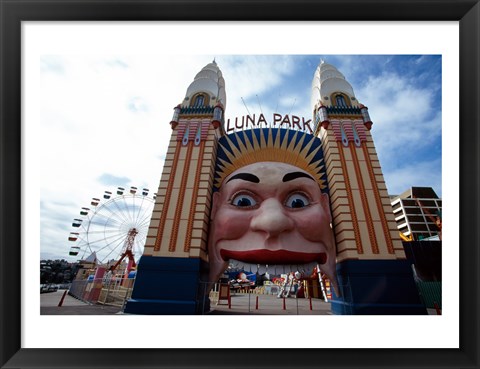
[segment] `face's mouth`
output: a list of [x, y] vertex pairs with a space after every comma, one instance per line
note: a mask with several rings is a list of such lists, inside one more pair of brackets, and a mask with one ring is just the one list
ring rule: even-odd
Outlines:
[[293, 272], [299, 272], [305, 276], [309, 276], [317, 265], [321, 265], [327, 262], [327, 253], [307, 253], [282, 250], [273, 251], [269, 250], [231, 251], [222, 249], [220, 252], [222, 259], [229, 262], [231, 268], [253, 272], [260, 274], [268, 273], [272, 275], [278, 275]]
[[320, 264], [325, 264], [327, 260], [327, 256], [326, 253], [310, 253], [296, 252], [284, 250], [270, 251], [272, 250], [260, 250], [238, 251], [223, 250], [220, 250], [220, 254], [223, 260], [228, 260], [233, 259], [247, 263], [260, 264], [305, 264], [313, 262], [317, 262]]

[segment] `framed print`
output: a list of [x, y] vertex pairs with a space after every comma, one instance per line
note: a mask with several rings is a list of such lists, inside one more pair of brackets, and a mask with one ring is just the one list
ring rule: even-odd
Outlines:
[[[1, 0], [1, 242], [1, 339], [0, 364], [2, 368], [88, 367], [231, 368], [381, 367], [386, 368], [478, 368], [478, 172], [479, 26], [480, 6], [477, 1], [287, 1], [106, 1], [20, 2]], [[134, 198], [131, 208], [143, 208], [135, 199], [137, 193], [151, 205], [152, 221], [160, 231], [129, 225], [118, 252], [122, 259], [115, 261], [76, 292], [70, 287], [72, 295], [89, 303], [101, 300], [103, 284], [123, 260], [137, 280], [120, 282], [127, 292], [121, 310], [113, 313], [58, 315], [41, 308], [37, 293], [39, 254], [45, 251], [42, 240], [70, 221], [73, 228], [64, 238], [73, 244], [69, 255], [80, 253], [81, 221], [68, 213], [44, 217], [50, 207], [79, 202], [78, 190], [89, 182], [81, 168], [88, 167], [100, 184], [124, 179], [108, 156], [118, 158], [134, 173], [137, 167], [166, 167], [155, 195], [149, 180], [116, 191], [124, 200], [124, 191]], [[331, 61], [344, 60], [343, 66], [355, 64], [356, 75], [372, 82], [361, 91], [388, 113], [387, 85], [396, 91], [398, 134], [389, 140], [374, 135], [377, 149], [388, 144], [393, 152], [406, 144], [426, 145], [434, 132], [417, 130], [415, 118], [442, 131], [421, 155], [436, 163], [437, 178], [423, 166], [409, 177], [438, 182], [445, 209], [437, 214], [443, 247], [433, 279], [440, 279], [442, 298], [432, 297], [429, 316], [422, 316], [431, 290], [423, 290], [422, 299], [410, 300], [407, 285], [421, 279], [423, 271], [404, 263], [390, 263], [396, 252], [397, 223], [381, 219], [383, 202], [390, 208], [390, 199], [372, 190], [362, 177], [384, 183], [373, 144], [359, 152], [362, 142], [369, 142], [374, 111], [357, 102], [348, 77]], [[286, 317], [250, 314], [259, 307], [258, 295], [248, 294], [248, 314], [208, 314], [212, 295], [227, 313], [236, 290], [232, 281], [213, 287], [208, 283], [226, 278], [230, 259], [258, 265], [255, 279], [270, 273], [282, 278], [281, 282], [265, 284], [283, 309], [292, 290], [332, 301], [326, 316], [298, 315]], [[262, 203], [272, 212], [276, 203], [287, 209], [255, 221], [255, 227], [278, 227], [281, 223], [308, 225], [310, 219], [296, 208], [308, 208], [316, 219], [325, 219], [319, 250], [312, 246], [314, 257], [284, 249], [279, 253], [230, 250], [218, 246], [225, 237], [217, 223], [235, 235], [248, 211], [262, 208]], [[253, 70], [259, 75], [253, 83], [277, 86], [274, 73], [301, 61], [318, 72], [308, 93], [316, 94], [313, 122], [294, 111], [304, 104], [291, 94], [298, 81], [274, 92], [286, 111], [282, 114], [268, 108], [262, 95], [248, 101], [241, 81], [230, 96], [228, 75], [239, 81]], [[422, 89], [412, 90], [394, 75], [408, 74], [407, 66], [427, 61], [417, 79], [428, 80]], [[91, 198], [80, 214], [85, 215], [117, 197], [109, 191]], [[153, 109], [164, 111], [188, 86], [183, 102], [158, 121], [147, 121]], [[357, 181], [354, 189], [347, 178], [338, 193], [330, 176], [340, 168]], [[145, 250], [138, 267], [132, 255], [135, 237], [145, 236]], [[304, 261], [317, 269], [313, 288], [297, 266]], [[295, 259], [296, 270], [273, 273], [272, 260], [285, 265], [283, 258]], [[251, 289], [250, 274], [233, 273], [240, 292]], [[327, 198], [349, 201], [350, 213], [333, 209]], [[172, 138], [166, 137], [161, 152], [149, 138], [176, 130]], [[132, 92], [119, 98], [121, 110], [108, 102], [128, 83]], [[403, 239], [435, 237], [411, 226]], [[201, 120], [205, 112], [211, 115], [213, 146]], [[121, 116], [130, 114], [144, 129], [130, 130]], [[309, 244], [315, 227], [289, 241]], [[378, 68], [389, 78], [374, 82], [366, 70]], [[66, 75], [66, 67], [88, 67], [90, 74]], [[230, 55], [242, 55], [254, 68], [228, 68], [241, 60]], [[113, 210], [104, 215], [96, 209], [93, 214], [119, 225]], [[330, 78], [342, 92], [317, 87]], [[312, 137], [328, 130], [320, 139], [328, 143], [319, 151]], [[282, 179], [274, 192], [265, 173]], [[193, 205], [187, 209], [178, 194], [188, 193]], [[128, 75], [123, 72], [134, 64], [145, 73]], [[420, 109], [435, 99], [438, 113]], [[141, 89], [160, 88], [163, 94], [143, 94]], [[333, 250], [324, 236], [336, 231]], [[160, 303], [155, 288], [172, 297]], [[234, 115], [222, 117], [227, 99]], [[379, 293], [379, 283], [389, 284], [389, 294]], [[195, 299], [194, 306], [183, 302], [190, 293]], [[165, 74], [148, 73], [156, 68], [169, 69]], [[178, 74], [178, 81], [172, 82], [164, 76]], [[163, 214], [161, 198], [171, 207]], [[351, 217], [353, 228], [341, 233]], [[407, 268], [409, 282], [398, 276]], [[100, 247], [86, 259], [100, 257]], [[376, 234], [395, 234], [384, 238], [379, 243]], [[389, 75], [393, 63], [403, 66]], [[197, 154], [211, 165], [194, 161]], [[361, 258], [370, 253], [367, 269]], [[129, 145], [129, 141], [143, 142], [143, 147]], [[167, 261], [163, 259], [167, 252], [177, 253]], [[141, 158], [138, 151], [154, 148]], [[51, 124], [38, 124], [40, 115]], [[45, 189], [47, 181], [58, 186]], [[148, 84], [158, 77], [158, 86]]]

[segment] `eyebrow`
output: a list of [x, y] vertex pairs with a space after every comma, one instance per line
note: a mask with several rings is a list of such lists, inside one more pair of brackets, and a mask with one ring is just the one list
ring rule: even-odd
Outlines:
[[226, 183], [236, 179], [240, 179], [251, 182], [255, 183], [259, 183], [260, 181], [260, 179], [256, 176], [252, 174], [248, 173], [238, 173], [230, 178]]
[[314, 178], [307, 174], [302, 172], [290, 172], [292, 173], [288, 173], [283, 177], [282, 181], [285, 182], [293, 180], [297, 178], [301, 178], [303, 177], [308, 178], [314, 180]]

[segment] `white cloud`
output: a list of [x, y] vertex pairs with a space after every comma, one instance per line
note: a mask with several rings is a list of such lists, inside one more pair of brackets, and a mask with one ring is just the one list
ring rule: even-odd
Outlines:
[[130, 98], [127, 103], [127, 108], [134, 113], [140, 113], [148, 111], [149, 109], [147, 102], [141, 97], [137, 96]]
[[62, 57], [54, 55], [44, 55], [40, 60], [40, 67], [42, 72], [45, 73], [63, 74], [65, 71], [65, 63]]
[[[78, 217], [80, 208], [89, 205], [92, 197], [101, 197], [105, 190], [115, 191], [117, 186], [147, 188], [154, 194], [157, 190], [171, 131], [169, 123], [173, 112], [173, 107], [182, 102], [187, 88], [199, 70], [214, 58], [207, 56], [173, 56], [166, 58], [160, 55], [112, 56], [64, 55], [50, 57], [46, 59], [62, 61], [63, 73], [53, 73], [49, 70], [42, 70], [41, 77], [39, 153], [41, 168], [40, 181], [41, 199], [47, 205], [41, 215], [41, 253], [57, 251], [57, 256], [73, 260], [68, 254], [69, 246], [67, 241], [72, 219]], [[272, 74], [264, 70], [265, 84], [272, 80]], [[114, 178], [123, 179], [129, 183], [115, 183]], [[243, 64], [242, 71], [249, 69]], [[106, 173], [111, 180], [106, 182]]]
[[[294, 59], [290, 56], [258, 56], [251, 55], [247, 56], [223, 56], [216, 59], [218, 63], [226, 82], [227, 103], [226, 112], [226, 118], [234, 118], [249, 114], [260, 114], [262, 111], [266, 117], [271, 116], [274, 111], [276, 105], [280, 104], [280, 93], [276, 90], [280, 88], [285, 79], [294, 73], [295, 69]], [[266, 98], [260, 95], [268, 91], [276, 91]]]
[[442, 173], [436, 168], [441, 167], [441, 159], [436, 159], [438, 160], [424, 161], [413, 163], [407, 163], [403, 166], [398, 168], [387, 168], [384, 172], [384, 176], [386, 180], [388, 191], [391, 194], [400, 194], [412, 187], [432, 187], [440, 198], [442, 195], [441, 191], [442, 185]]
[[[416, 166], [432, 169], [435, 167], [429, 159], [418, 155], [419, 150], [429, 148], [437, 142], [439, 146], [442, 133], [442, 116], [441, 111], [434, 111], [433, 91], [420, 88], [406, 77], [390, 73], [370, 78], [366, 84], [360, 89], [356, 93], [364, 104], [368, 105], [371, 118], [373, 122], [372, 134], [382, 167], [386, 168], [402, 166], [410, 168], [412, 174], [407, 176], [385, 174], [387, 185], [389, 191], [402, 192], [415, 183], [404, 180], [420, 174], [414, 170]], [[441, 188], [441, 181], [435, 181], [437, 188]], [[428, 181], [422, 178], [421, 182], [427, 185]], [[441, 170], [436, 169], [437, 174], [441, 177]], [[434, 147], [440, 153], [441, 147]], [[406, 187], [402, 191], [398, 190], [402, 186]], [[435, 168], [440, 168], [439, 163]], [[433, 180], [429, 185], [433, 186]]]

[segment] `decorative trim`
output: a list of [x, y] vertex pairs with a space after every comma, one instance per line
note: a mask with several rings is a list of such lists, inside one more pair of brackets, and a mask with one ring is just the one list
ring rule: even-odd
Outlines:
[[185, 197], [184, 197], [186, 185], [188, 180], [188, 174], [190, 167], [191, 158], [193, 149], [193, 144], [189, 143], [187, 150], [182, 176], [181, 182], [179, 190], [179, 195], [177, 204], [175, 210], [173, 228], [171, 232], [169, 247], [168, 252], [175, 252], [181, 214]]
[[[352, 107], [352, 106], [350, 98], [348, 95], [342, 92], [333, 92], [330, 96], [330, 101], [332, 101], [332, 106], [327, 107], [327, 109], [329, 108], [333, 110], [334, 109], [349, 109], [347, 110], [359, 109]], [[338, 96], [342, 96], [345, 100], [346, 106], [341, 106], [337, 105], [336, 97]]]
[[354, 130], [355, 128], [357, 132], [359, 137], [362, 142], [366, 142], [367, 140], [366, 134], [365, 131], [365, 127], [363, 123], [361, 121], [357, 120], [353, 122]]
[[[372, 185], [380, 218], [382, 226], [385, 236], [387, 244], [387, 247], [389, 254], [395, 254], [393, 243], [390, 234], [390, 229], [389, 229], [382, 203], [382, 199], [379, 192], [375, 175], [370, 160], [366, 160], [367, 164], [367, 167]], [[363, 146], [364, 155], [369, 158], [368, 150], [366, 146]]]
[[308, 133], [295, 130], [276, 128], [257, 128], [254, 129], [236, 132], [224, 136], [219, 139], [215, 179], [214, 187], [219, 188], [226, 177], [236, 170], [246, 165], [263, 161], [270, 161], [286, 163], [296, 166], [308, 172], [316, 181], [324, 193], [327, 189], [323, 152], [320, 139]]
[[375, 255], [380, 253], [373, 224], [373, 220], [371, 214], [368, 200], [366, 194], [365, 184], [364, 183], [363, 178], [359, 164], [359, 160], [353, 143], [351, 143], [350, 146], [354, 167], [358, 182], [360, 195], [365, 214], [366, 220], [369, 236], [371, 243], [372, 251]]
[[[350, 251], [357, 251], [357, 249], [353, 248], [345, 248], [339, 251], [337, 251], [337, 256], [345, 252]], [[343, 259], [342, 261], [347, 260], [358, 260], [358, 258], [345, 258], [347, 259]]]
[[348, 175], [347, 167], [342, 145], [341, 143], [337, 142], [338, 150], [341, 163], [343, 170], [343, 175], [345, 180], [345, 184], [348, 200], [352, 218], [353, 230], [354, 230], [356, 247], [359, 254], [363, 254], [364, 252], [361, 239], [360, 233], [358, 227], [358, 220], [353, 199], [349, 176]]
[[190, 209], [188, 223], [184, 248], [184, 252], [189, 252], [191, 247], [192, 233], [195, 214], [196, 205], [196, 201], [199, 187], [203, 161], [204, 161], [205, 142], [203, 139], [200, 144], [199, 153], [196, 172], [195, 177], [194, 186], [192, 194], [191, 207]]
[[176, 173], [176, 170], [179, 158], [178, 151], [181, 147], [181, 141], [177, 141], [177, 144], [175, 149], [173, 161], [170, 172], [169, 179], [167, 182], [167, 186], [162, 210], [156, 238], [153, 250], [154, 252], [158, 252], [160, 249], [162, 238], [163, 231], [165, 226], [166, 219], [168, 206], [170, 203], [173, 185], [173, 179]]
[[201, 123], [201, 122], [194, 120], [189, 120], [187, 121], [183, 121], [179, 123], [177, 133], [177, 138], [175, 138], [179, 141], [182, 141], [184, 146], [186, 146], [187, 145], [189, 141], [194, 141], [197, 130], [197, 129]]
[[[202, 109], [211, 108], [213, 111], [213, 107], [209, 107], [210, 101], [210, 95], [204, 92], [198, 92], [191, 97], [190, 102], [189, 108], [194, 109]], [[199, 105], [195, 106], [198, 97], [203, 97], [204, 101], [203, 99], [202, 105]]]

